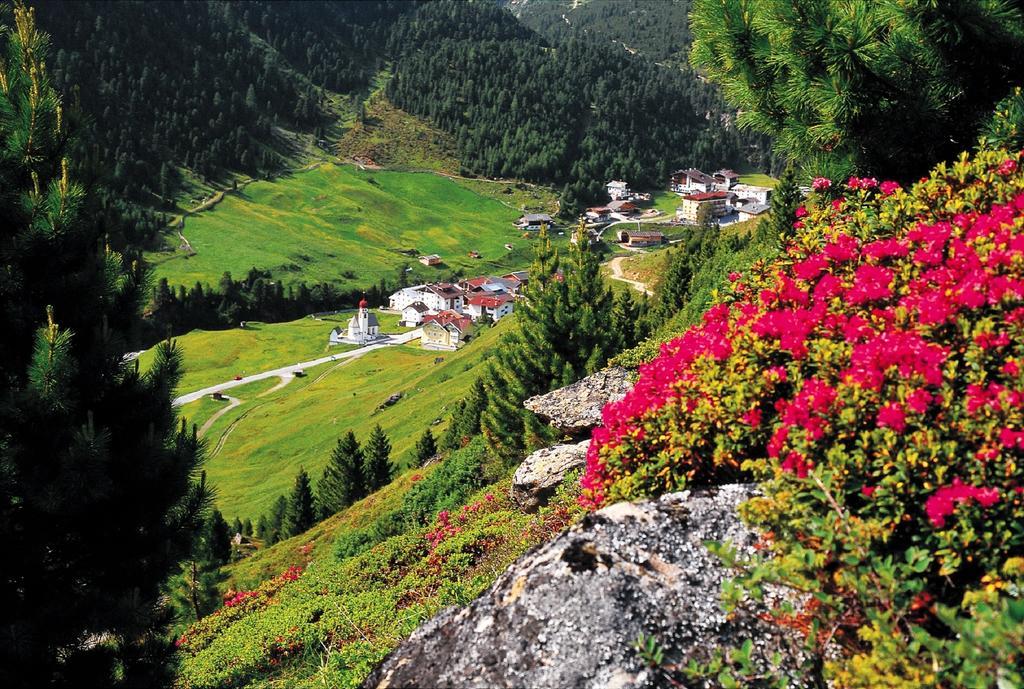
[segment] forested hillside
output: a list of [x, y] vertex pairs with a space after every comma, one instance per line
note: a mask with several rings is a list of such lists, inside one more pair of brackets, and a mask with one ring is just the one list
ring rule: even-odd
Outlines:
[[[86, 116], [78, 159], [83, 169], [104, 171], [99, 183], [119, 198], [159, 208], [170, 206], [187, 181], [183, 176], [194, 172], [202, 182], [216, 180], [230, 170], [256, 174], [280, 168], [296, 143], [292, 130], [317, 134], [328, 121], [327, 92], [363, 89], [383, 63], [384, 34], [394, 17], [413, 5], [393, 2], [243, 3], [197, 2], [73, 2], [41, 0], [35, 3], [41, 24], [51, 33], [55, 50], [51, 69], [57, 89]], [[127, 239], [136, 244], [152, 238], [135, 236]]]
[[[556, 184], [563, 189], [562, 206], [572, 213], [583, 204], [601, 199], [606, 179], [622, 177], [639, 186], [660, 184], [670, 169], [682, 166], [739, 166], [764, 157], [755, 140], [742, 135], [734, 128], [729, 110], [692, 72], [660, 64], [615, 44], [578, 32], [547, 38], [523, 31], [510, 13], [477, 4], [445, 1], [422, 6], [410, 23], [413, 27], [398, 44], [405, 53], [396, 65], [387, 93], [398, 106], [427, 118], [455, 135], [465, 169], [489, 176], [517, 177]], [[492, 28], [485, 40], [466, 40], [463, 27], [483, 20]], [[629, 17], [619, 17], [623, 26]]]

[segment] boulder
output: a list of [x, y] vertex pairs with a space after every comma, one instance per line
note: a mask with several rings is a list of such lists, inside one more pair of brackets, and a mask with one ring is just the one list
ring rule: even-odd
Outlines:
[[[757, 538], [736, 516], [735, 507], [754, 493], [750, 485], [734, 485], [672, 494], [653, 501], [615, 504], [592, 514], [554, 540], [529, 551], [501, 575], [488, 591], [464, 608], [448, 608], [421, 627], [385, 659], [366, 680], [363, 687], [554, 688], [648, 687], [664, 678], [660, 669], [650, 669], [633, 646], [641, 634], [653, 637], [665, 650], [664, 663], [685, 663], [690, 659], [707, 660], [716, 649], [754, 640], [754, 658], [765, 659], [780, 651], [783, 668], [799, 668], [799, 640], [792, 631], [764, 622], [754, 611], [725, 616], [719, 605], [721, 583], [729, 574], [702, 544], [707, 540], [729, 540], [748, 553]], [[794, 677], [792, 686], [804, 686], [799, 677]]]
[[584, 441], [579, 443], [556, 445], [536, 451], [528, 456], [517, 469], [513, 477], [510, 493], [513, 500], [526, 512], [533, 512], [548, 501], [568, 473], [585, 465], [587, 449], [590, 441]]
[[594, 374], [566, 387], [541, 395], [529, 398], [524, 403], [525, 407], [568, 435], [578, 436], [601, 424], [601, 412], [605, 404], [621, 399], [633, 386], [628, 371], [621, 367], [613, 367]]

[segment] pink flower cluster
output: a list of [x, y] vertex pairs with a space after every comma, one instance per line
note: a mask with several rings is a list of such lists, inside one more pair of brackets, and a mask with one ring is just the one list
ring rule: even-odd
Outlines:
[[[662, 346], [659, 357], [641, 367], [635, 388], [621, 400], [603, 408], [603, 425], [593, 431], [583, 483], [586, 504], [599, 506], [614, 483], [654, 456], [680, 463], [709, 460], [692, 448], [702, 429], [708, 437], [733, 428], [729, 449], [748, 441], [758, 445], [742, 452], [772, 458], [779, 469], [798, 478], [806, 477], [832, 441], [833, 423], [839, 413], [853, 408], [864, 427], [902, 435], [922, 426], [951, 399], [948, 376], [963, 376], [962, 347], [952, 348], [946, 325], [965, 314], [978, 319], [985, 309], [1006, 309], [1005, 323], [1024, 324], [1024, 242], [1024, 193], [985, 212], [971, 210], [938, 218], [919, 214], [894, 235], [861, 241], [845, 202], [800, 208], [797, 215], [817, 227], [819, 236], [789, 245], [786, 260], [747, 275], [743, 283], [734, 285], [732, 301], [712, 307], [699, 325]], [[992, 381], [968, 386], [966, 395], [953, 394], [969, 414], [1024, 407], [1024, 388]], [[915, 192], [902, 193], [899, 183], [851, 176], [847, 189], [879, 193], [858, 195], [856, 203], [899, 206]], [[986, 506], [999, 491], [954, 484], [933, 494], [928, 513], [933, 525], [950, 505], [973, 499]], [[708, 393], [708, 377], [730, 370], [749, 388], [749, 406], [724, 410], [719, 393]], [[982, 351], [1007, 352], [1015, 336], [998, 324], [970, 334], [968, 342]], [[1000, 438], [1003, 447], [1024, 450], [1024, 432], [1005, 429]], [[1017, 377], [1021, 368], [1012, 359], [998, 366], [1006, 376]], [[991, 453], [990, 438], [978, 438], [974, 450]], [[818, 177], [812, 186], [817, 191], [829, 190], [832, 181]], [[875, 475], [864, 490], [868, 498], [877, 488]], [[756, 362], [748, 352], [766, 350]], [[719, 450], [714, 457], [729, 457], [730, 450]], [[771, 362], [761, 372], [749, 367]]]
[[988, 488], [966, 485], [958, 478], [954, 478], [952, 485], [941, 487], [926, 501], [925, 510], [931, 523], [938, 528], [944, 527], [948, 516], [952, 515], [958, 504], [975, 501], [984, 508], [990, 507], [999, 501], [1000, 494], [997, 488]]

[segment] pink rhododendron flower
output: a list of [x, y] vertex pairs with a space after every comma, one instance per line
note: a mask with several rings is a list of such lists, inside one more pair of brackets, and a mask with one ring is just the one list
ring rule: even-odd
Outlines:
[[856, 257], [858, 250], [859, 242], [854, 238], [844, 234], [840, 234], [824, 247], [824, 254], [833, 261], [838, 262], [843, 262], [848, 261]]
[[941, 487], [926, 500], [925, 510], [932, 524], [939, 528], [945, 527], [946, 518], [954, 513], [957, 504], [976, 501], [983, 507], [987, 508], [999, 501], [999, 491], [994, 488], [984, 488], [966, 485], [959, 478], [955, 478], [952, 485]]
[[762, 418], [762, 413], [760, 409], [752, 409], [742, 415], [741, 419], [744, 423], [753, 428], [757, 427], [761, 424]]
[[878, 428], [890, 428], [898, 433], [904, 431], [906, 427], [905, 418], [905, 413], [898, 403], [891, 403], [882, 407], [878, 412], [876, 421]]
[[728, 278], [730, 282], [735, 282], [741, 278], [741, 274], [738, 272], [733, 271], [728, 274]]
[[1020, 367], [1016, 361], [1010, 360], [1003, 364], [1001, 371], [1005, 374], [1011, 377], [1017, 377], [1020, 371]]
[[799, 206], [795, 211], [795, 217], [800, 218], [806, 217], [809, 214], [805, 206]]
[[887, 180], [882, 182], [880, 186], [880, 191], [883, 196], [888, 196], [894, 193], [902, 187], [896, 182]]
[[808, 257], [804, 260], [793, 265], [792, 270], [794, 276], [799, 279], [806, 280], [812, 280], [828, 268], [829, 264], [828, 258], [822, 254], [815, 254]]
[[872, 498], [875, 493], [878, 489], [878, 486], [863, 486], [861, 489], [862, 494], [869, 499]]
[[891, 284], [893, 280], [893, 272], [886, 268], [866, 264], [862, 264], [857, 268], [853, 286], [845, 295], [851, 304], [858, 304], [869, 301], [887, 298], [892, 295]]
[[815, 191], [821, 191], [829, 189], [832, 185], [832, 181], [830, 179], [823, 177], [815, 177], [812, 182], [812, 189]]
[[907, 398], [907, 408], [916, 413], [921, 414], [925, 413], [933, 400], [933, 395], [925, 389], [920, 388], [913, 391]]
[[1000, 165], [997, 171], [1000, 175], [1006, 176], [1011, 174], [1016, 171], [1018, 166], [1016, 161], [1013, 159], [1005, 159]]
[[806, 478], [809, 472], [811, 465], [802, 455], [796, 452], [790, 452], [780, 466], [783, 471], [795, 474], [797, 478], [802, 479]]

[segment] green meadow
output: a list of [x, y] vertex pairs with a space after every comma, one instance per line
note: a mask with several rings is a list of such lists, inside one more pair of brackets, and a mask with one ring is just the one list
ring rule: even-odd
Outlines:
[[[238, 396], [245, 401], [216, 420], [205, 435], [210, 453], [204, 468], [210, 481], [217, 488], [217, 507], [228, 517], [255, 518], [267, 511], [278, 496], [288, 490], [301, 466], [317, 481], [339, 437], [351, 429], [363, 442], [374, 424], [380, 423], [393, 444], [393, 461], [404, 466], [417, 439], [429, 425], [445, 417], [448, 409], [469, 390], [483, 362], [498, 343], [499, 334], [508, 328], [505, 322], [484, 331], [458, 352], [425, 351], [414, 344], [373, 351], [352, 360], [322, 365], [307, 370], [307, 377], [294, 380], [278, 390], [258, 396]], [[181, 408], [182, 416], [209, 418], [208, 401], [201, 400]], [[396, 404], [378, 411], [379, 405], [395, 392], [404, 395]], [[444, 425], [436, 425], [433, 432], [441, 433]]]
[[[165, 249], [147, 254], [157, 278], [166, 277], [172, 285], [216, 284], [225, 270], [240, 278], [252, 267], [268, 270], [285, 284], [333, 282], [344, 288], [364, 287], [386, 278], [393, 282], [403, 264], [411, 266], [410, 280], [434, 280], [461, 269], [469, 274], [502, 272], [527, 266], [531, 257], [530, 243], [511, 226], [519, 211], [437, 174], [360, 169], [356, 166], [329, 164], [269, 181], [258, 181], [228, 195], [212, 209], [186, 217], [183, 233], [196, 253], [190, 256], [176, 249], [179, 239], [169, 232]], [[437, 253], [443, 258], [443, 265], [429, 268], [416, 262], [419, 255]], [[469, 258], [469, 251], [480, 252], [482, 259]]]
[[[184, 375], [176, 390], [182, 394], [230, 380], [236, 375], [249, 375], [353, 349], [351, 345], [328, 346], [329, 334], [334, 327], [345, 327], [354, 310], [316, 319], [309, 317], [283, 323], [247, 322], [245, 328], [212, 331], [196, 330], [174, 339], [184, 355]], [[375, 312], [383, 332], [398, 333], [408, 329], [398, 327], [399, 315]], [[140, 370], [147, 371], [155, 356], [155, 347], [139, 355]]]

